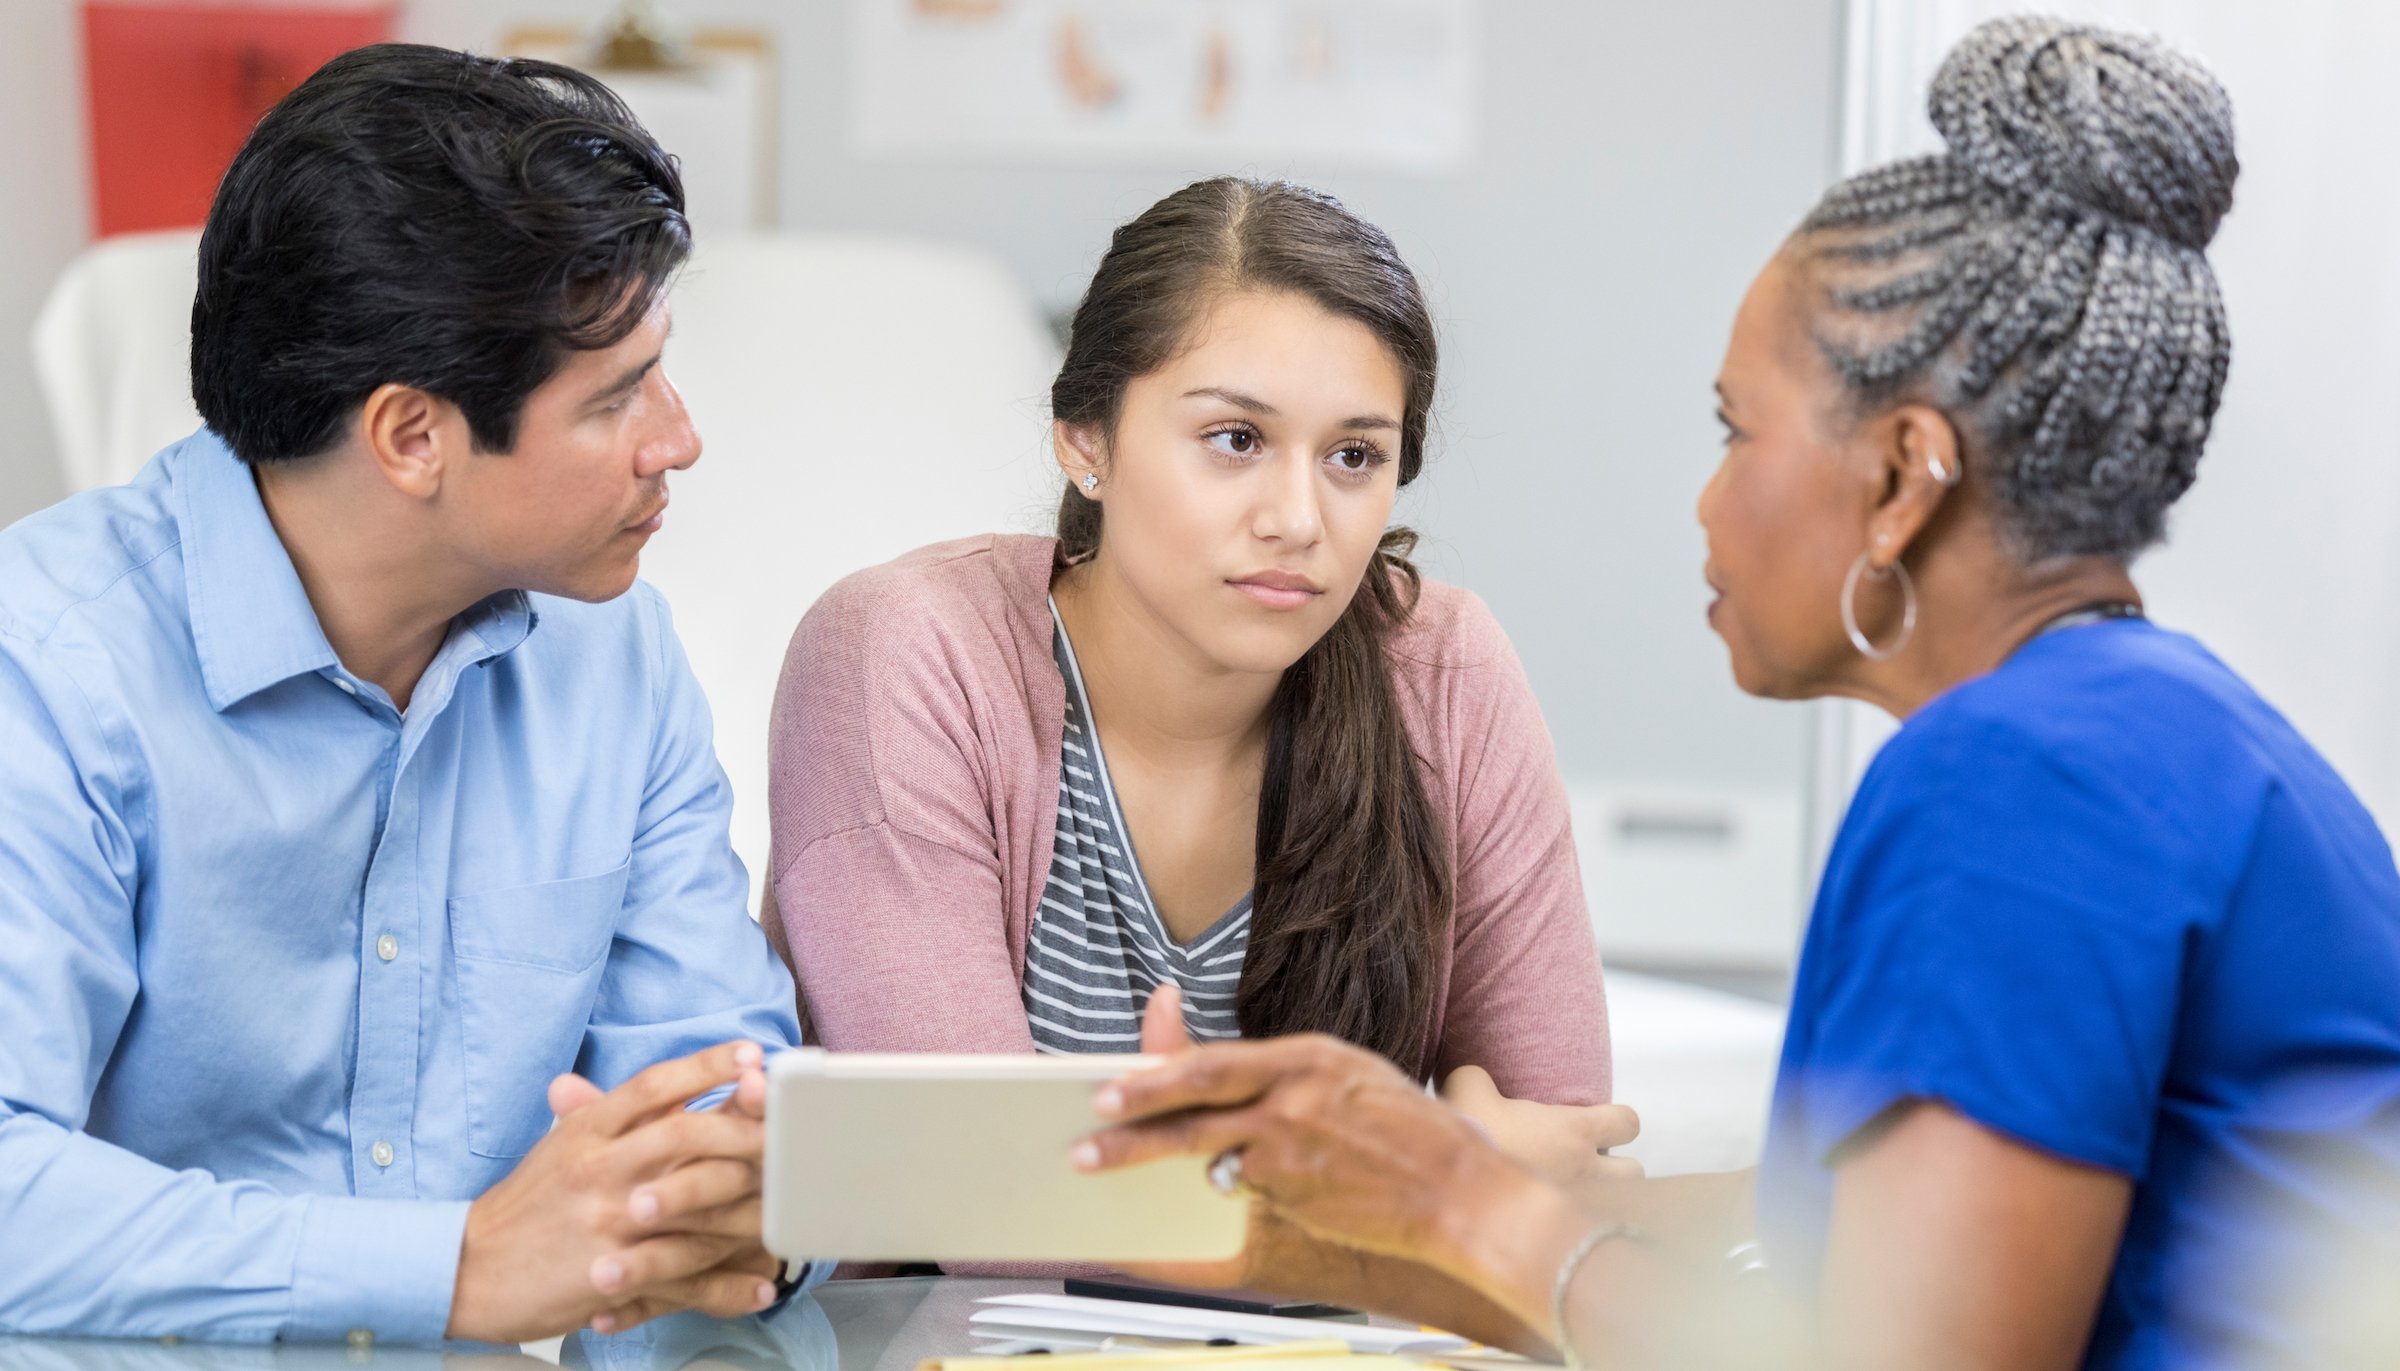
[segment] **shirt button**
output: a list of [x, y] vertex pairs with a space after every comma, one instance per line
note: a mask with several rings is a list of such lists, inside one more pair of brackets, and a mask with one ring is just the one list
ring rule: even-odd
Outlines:
[[393, 935], [385, 934], [377, 940], [376, 951], [379, 958], [385, 962], [393, 961], [397, 956], [399, 949], [398, 941]]
[[372, 1146], [370, 1154], [374, 1164], [380, 1168], [387, 1168], [392, 1165], [395, 1158], [395, 1151], [391, 1144], [386, 1141], [377, 1141]]
[[344, 693], [354, 696], [357, 694], [357, 688], [345, 679], [335, 678], [333, 684]]

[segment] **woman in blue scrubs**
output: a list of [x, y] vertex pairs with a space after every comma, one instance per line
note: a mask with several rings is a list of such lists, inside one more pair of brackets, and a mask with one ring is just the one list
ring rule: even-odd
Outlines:
[[1235, 1278], [1328, 1288], [1326, 1246], [1360, 1252], [1346, 1296], [1483, 1333], [1610, 1359], [1680, 1358], [1703, 1346], [1852, 1367], [2165, 1367], [2278, 1364], [2331, 1355], [2291, 1306], [2296, 1286], [2391, 1252], [2400, 1228], [2400, 880], [2383, 836], [2343, 782], [2286, 721], [2198, 642], [2150, 622], [2128, 570], [2193, 479], [2229, 365], [2227, 325], [2204, 249], [2231, 203], [2236, 169], [2228, 99], [2205, 69], [2154, 42], [2050, 20], [2008, 19], [1976, 30], [1944, 64], [1928, 104], [1948, 148], [1835, 186], [1761, 274], [1741, 308], [1717, 385], [1726, 450], [1702, 500], [1714, 625], [1744, 689], [1773, 698], [1858, 697], [1904, 721], [1860, 785], [1823, 876], [1798, 975], [1764, 1164], [1755, 1175], [1564, 1187], [1522, 1171], [1379, 1061], [1327, 1041], [1294, 1039], [1206, 1048], [1124, 1082], [1102, 1107], [1130, 1123], [1098, 1136], [1081, 1160], [1100, 1167], [1172, 1150], [1207, 1153], [1262, 1202], [1262, 1241]]

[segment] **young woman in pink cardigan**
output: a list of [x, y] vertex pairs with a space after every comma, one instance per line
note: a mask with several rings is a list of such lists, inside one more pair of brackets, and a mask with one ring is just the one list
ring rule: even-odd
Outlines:
[[1414, 535], [1387, 525], [1398, 489], [1420, 472], [1436, 367], [1434, 332], [1415, 279], [1383, 234], [1325, 196], [1289, 185], [1222, 179], [1187, 186], [1119, 230], [1079, 308], [1053, 396], [1055, 451], [1068, 479], [1055, 538], [990, 536], [939, 545], [846, 578], [819, 601], [794, 633], [772, 729], [772, 930], [794, 966], [813, 1038], [835, 1049], [968, 1052], [1133, 1051], [1151, 990], [1174, 983], [1201, 1038], [1323, 1031], [1375, 1050], [1443, 1091], [1509, 1148], [1553, 1171], [1583, 1172], [1634, 1131], [1631, 1112], [1612, 1106], [1602, 985], [1551, 742], [1510, 644], [1479, 599], [1421, 578], [1408, 560]]

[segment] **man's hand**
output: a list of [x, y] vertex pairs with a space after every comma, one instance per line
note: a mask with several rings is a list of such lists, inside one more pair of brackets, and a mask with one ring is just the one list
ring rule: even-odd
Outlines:
[[[765, 1252], [759, 1240], [763, 1174], [755, 1158], [743, 1163], [723, 1158], [710, 1158], [687, 1164], [656, 1183], [635, 1189], [629, 1198], [628, 1213], [644, 1233], [670, 1232], [689, 1227], [748, 1240], [698, 1281], [718, 1273], [762, 1275], [771, 1282], [781, 1275], [783, 1262]], [[590, 1324], [601, 1333], [618, 1332], [691, 1305], [653, 1293], [640, 1295], [595, 1314]], [[762, 1070], [745, 1069], [733, 1092], [715, 1107], [764, 1123], [767, 1084]], [[594, 1288], [617, 1298], [637, 1288], [627, 1268], [627, 1260], [640, 1261], [638, 1254], [623, 1253], [601, 1258], [594, 1265]]]
[[[448, 1336], [504, 1344], [557, 1335], [588, 1323], [607, 1332], [676, 1308], [695, 1308], [722, 1318], [756, 1311], [773, 1300], [776, 1263], [758, 1245], [758, 1169], [763, 1133], [762, 1052], [754, 1043], [733, 1043], [650, 1068], [605, 1095], [573, 1075], [552, 1083], [550, 1103], [561, 1120], [509, 1176], [476, 1201], [469, 1211]], [[738, 1087], [725, 1107], [687, 1113], [689, 1100], [730, 1083]]]

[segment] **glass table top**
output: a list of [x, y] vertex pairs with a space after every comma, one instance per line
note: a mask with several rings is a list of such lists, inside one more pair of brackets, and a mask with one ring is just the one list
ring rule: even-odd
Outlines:
[[0, 1367], [10, 1371], [374, 1371], [534, 1371], [552, 1364], [614, 1371], [909, 1371], [928, 1359], [974, 1351], [968, 1322], [976, 1300], [994, 1294], [1060, 1291], [1059, 1281], [926, 1278], [833, 1281], [765, 1316], [730, 1320], [677, 1314], [612, 1337], [585, 1332], [526, 1349], [272, 1344], [242, 1345], [178, 1341], [0, 1337]]

